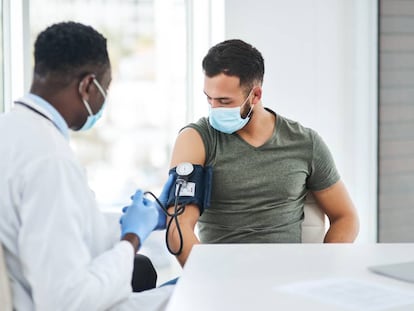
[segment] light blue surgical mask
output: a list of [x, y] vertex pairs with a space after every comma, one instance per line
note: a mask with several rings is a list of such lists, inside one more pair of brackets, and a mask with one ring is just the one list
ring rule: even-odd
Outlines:
[[240, 113], [240, 109], [247, 101], [250, 96], [251, 90], [246, 99], [241, 106], [234, 107], [230, 108], [224, 107], [210, 108], [209, 117], [209, 122], [212, 127], [219, 131], [227, 134], [231, 134], [241, 129], [249, 122], [250, 118], [253, 109], [253, 105], [250, 109], [246, 117], [242, 118]]
[[103, 113], [105, 105], [106, 105], [106, 94], [105, 92], [97, 80], [94, 77], [93, 82], [95, 84], [99, 91], [102, 95], [104, 99], [104, 102], [101, 107], [99, 111], [94, 115], [92, 111], [88, 102], [82, 98], [82, 100], [89, 114], [85, 123], [79, 130], [80, 131], [90, 130], [101, 117]]

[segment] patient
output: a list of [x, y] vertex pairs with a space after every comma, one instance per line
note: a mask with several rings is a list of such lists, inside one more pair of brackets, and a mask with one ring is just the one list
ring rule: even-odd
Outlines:
[[[354, 242], [359, 230], [359, 222], [356, 210], [335, 166], [331, 153], [321, 137], [313, 130], [305, 127], [295, 121], [290, 120], [263, 106], [262, 100], [264, 69], [264, 61], [260, 52], [249, 44], [240, 40], [227, 40], [212, 47], [204, 58], [202, 64], [204, 72], [204, 91], [210, 108], [208, 116], [188, 125], [182, 129], [176, 140], [172, 155], [171, 168], [183, 162], [213, 167], [211, 206], [202, 213], [197, 205], [189, 204], [178, 218], [184, 241], [182, 251], [176, 257], [183, 266], [194, 244], [200, 243], [300, 243], [304, 201], [309, 191], [313, 194], [320, 207], [329, 218], [330, 226], [324, 239], [325, 243]], [[173, 249], [181, 247], [176, 223], [172, 221], [172, 227], [167, 238]], [[199, 231], [199, 239], [194, 231], [197, 223]]]

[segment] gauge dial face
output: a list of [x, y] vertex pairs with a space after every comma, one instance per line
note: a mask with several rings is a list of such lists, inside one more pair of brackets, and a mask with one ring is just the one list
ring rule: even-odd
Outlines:
[[188, 162], [184, 162], [177, 165], [176, 172], [179, 176], [187, 176], [191, 174], [193, 172], [194, 168], [192, 164]]

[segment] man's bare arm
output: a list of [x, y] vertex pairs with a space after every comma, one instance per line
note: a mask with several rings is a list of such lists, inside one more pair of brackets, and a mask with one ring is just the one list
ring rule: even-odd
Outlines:
[[330, 223], [330, 227], [324, 238], [324, 243], [346, 243], [353, 242], [357, 237], [359, 230], [359, 221], [357, 212], [347, 191], [345, 186], [342, 181], [339, 181], [327, 189], [313, 192], [315, 198], [321, 208], [328, 216]]
[[[193, 164], [204, 165], [205, 163], [205, 149], [201, 138], [198, 132], [191, 128], [185, 128], [178, 136], [173, 151], [171, 162], [171, 167], [175, 167], [182, 162], [189, 162]], [[182, 251], [177, 257], [179, 262], [183, 267], [187, 259], [194, 244], [200, 243], [194, 231], [195, 227], [200, 215], [199, 207], [195, 205], [187, 205], [183, 214], [177, 217], [181, 231], [183, 244], [182, 247]], [[177, 251], [181, 244], [178, 229], [174, 220], [173, 221], [168, 236], [168, 240], [170, 247], [173, 251]], [[174, 211], [174, 207], [170, 207], [168, 212], [172, 213]]]

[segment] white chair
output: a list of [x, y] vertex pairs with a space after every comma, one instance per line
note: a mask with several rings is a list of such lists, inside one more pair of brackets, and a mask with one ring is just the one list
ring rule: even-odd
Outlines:
[[11, 311], [12, 309], [12, 298], [10, 288], [10, 282], [8, 276], [7, 268], [6, 268], [2, 244], [0, 242], [0, 302], [1, 310], [6, 311]]
[[309, 193], [306, 198], [304, 209], [304, 220], [302, 224], [302, 243], [322, 243], [326, 232], [325, 221], [326, 217], [324, 213], [319, 207], [313, 196]]

